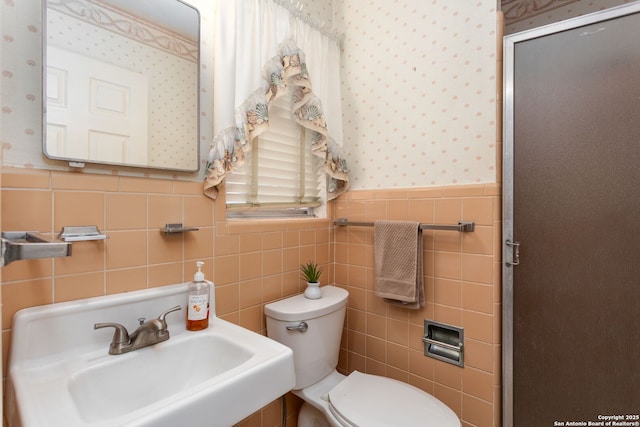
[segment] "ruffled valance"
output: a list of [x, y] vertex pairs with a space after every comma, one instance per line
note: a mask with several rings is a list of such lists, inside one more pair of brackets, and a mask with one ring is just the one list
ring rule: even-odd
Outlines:
[[327, 183], [327, 200], [333, 199], [347, 190], [349, 185], [348, 167], [340, 146], [329, 137], [320, 99], [313, 94], [303, 52], [295, 44], [292, 40], [287, 40], [279, 46], [277, 55], [266, 64], [263, 71], [263, 86], [255, 91], [235, 112], [235, 126], [229, 127], [218, 133], [212, 141], [205, 173], [204, 194], [215, 199], [218, 191], [217, 187], [227, 175], [243, 165], [247, 154], [251, 152], [252, 140], [269, 129], [269, 108], [288, 86], [292, 89], [292, 113], [297, 123], [312, 133], [312, 154], [323, 159]]

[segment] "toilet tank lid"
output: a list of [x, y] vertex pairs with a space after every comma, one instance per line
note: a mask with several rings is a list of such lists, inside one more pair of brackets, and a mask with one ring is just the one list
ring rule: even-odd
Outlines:
[[308, 299], [302, 294], [291, 297], [272, 303], [265, 305], [264, 310], [266, 316], [277, 320], [290, 321], [299, 321], [311, 319], [325, 315], [346, 306], [348, 296], [348, 292], [344, 289], [333, 286], [324, 286], [320, 288], [322, 292], [322, 297], [318, 299]]

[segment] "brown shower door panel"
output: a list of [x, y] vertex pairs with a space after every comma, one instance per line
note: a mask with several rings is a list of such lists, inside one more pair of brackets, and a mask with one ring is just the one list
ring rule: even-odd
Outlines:
[[[634, 14], [518, 43], [514, 54], [513, 236], [520, 244], [520, 265], [513, 267], [513, 427], [536, 427], [578, 425], [640, 425], [640, 246], [640, 15]], [[628, 422], [632, 424], [603, 424], [609, 421]]]

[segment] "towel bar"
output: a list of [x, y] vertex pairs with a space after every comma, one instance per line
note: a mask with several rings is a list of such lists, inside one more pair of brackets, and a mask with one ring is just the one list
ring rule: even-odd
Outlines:
[[[469, 232], [473, 232], [475, 228], [475, 223], [467, 221], [459, 221], [457, 225], [426, 224], [420, 224], [420, 228], [424, 230], [441, 230], [450, 231]], [[356, 222], [350, 221], [346, 218], [339, 218], [333, 222], [334, 225], [341, 226], [365, 226], [367, 227], [374, 226], [374, 222]]]

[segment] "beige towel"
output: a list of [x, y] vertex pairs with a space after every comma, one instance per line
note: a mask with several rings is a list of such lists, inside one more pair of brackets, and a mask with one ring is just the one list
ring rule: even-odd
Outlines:
[[406, 221], [376, 221], [374, 225], [375, 280], [375, 293], [390, 303], [399, 305], [406, 308], [418, 309], [424, 306], [424, 287], [423, 280], [422, 231], [419, 223]]

